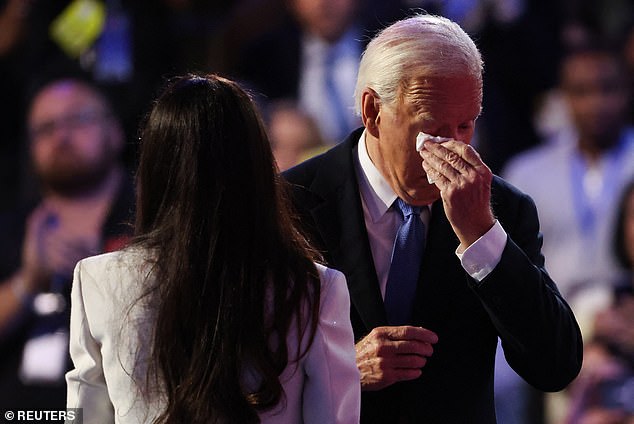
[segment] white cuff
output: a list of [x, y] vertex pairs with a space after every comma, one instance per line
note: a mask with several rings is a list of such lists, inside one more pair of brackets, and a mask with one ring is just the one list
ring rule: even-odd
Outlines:
[[463, 267], [472, 278], [481, 281], [496, 267], [499, 262], [507, 240], [507, 234], [497, 219], [494, 226], [476, 241], [464, 250], [462, 254], [456, 249], [456, 254], [460, 260]]

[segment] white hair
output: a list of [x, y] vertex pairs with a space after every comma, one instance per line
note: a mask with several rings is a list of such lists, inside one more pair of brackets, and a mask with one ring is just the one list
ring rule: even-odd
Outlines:
[[361, 111], [361, 99], [363, 91], [367, 88], [373, 89], [385, 104], [394, 104], [400, 92], [399, 88], [414, 78], [429, 77], [442, 77], [469, 76], [474, 77], [482, 87], [483, 62], [480, 53], [472, 39], [458, 24], [443, 17], [432, 15], [418, 15], [396, 22], [383, 30], [369, 43], [361, 59], [355, 90], [355, 107], [358, 115]]

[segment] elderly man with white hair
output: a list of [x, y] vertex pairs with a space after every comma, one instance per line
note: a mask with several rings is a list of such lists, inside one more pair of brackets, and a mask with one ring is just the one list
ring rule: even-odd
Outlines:
[[482, 103], [482, 59], [473, 41], [457, 24], [442, 17], [421, 15], [398, 21], [380, 32], [369, 44], [361, 60], [356, 89], [356, 106], [364, 125], [331, 150], [283, 173], [292, 184], [292, 196], [311, 241], [322, 251], [328, 264], [346, 274], [351, 298], [351, 316], [357, 344], [357, 364], [361, 374], [363, 423], [494, 423], [493, 374], [497, 339], [501, 338], [507, 360], [524, 379], [541, 391], [559, 391], [577, 376], [582, 360], [582, 340], [575, 318], [544, 267], [537, 214], [532, 200], [493, 174], [470, 144]]

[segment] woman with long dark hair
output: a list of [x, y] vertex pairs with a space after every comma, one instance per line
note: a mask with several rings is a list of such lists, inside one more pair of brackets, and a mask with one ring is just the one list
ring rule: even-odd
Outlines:
[[349, 299], [343, 274], [315, 263], [319, 258], [295, 228], [263, 125], [251, 99], [236, 83], [217, 76], [189, 75], [173, 79], [156, 101], [142, 131], [134, 243], [122, 251], [86, 259], [77, 264], [73, 286], [70, 352], [76, 368], [68, 373], [68, 408], [83, 407], [83, 422], [160, 423], [232, 423], [281, 422], [350, 423], [359, 421], [360, 386], [349, 314]]

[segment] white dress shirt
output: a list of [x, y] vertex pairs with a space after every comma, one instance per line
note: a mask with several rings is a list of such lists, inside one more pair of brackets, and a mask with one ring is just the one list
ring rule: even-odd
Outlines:
[[[390, 207], [398, 197], [386, 180], [374, 165], [369, 157], [365, 143], [365, 130], [357, 146], [357, 154], [354, 154], [356, 172], [358, 178], [365, 223], [382, 296], [384, 297], [395, 236], [403, 220], [401, 213]], [[455, 252], [463, 267], [471, 277], [479, 281], [485, 278], [495, 267], [499, 262], [507, 240], [507, 235], [498, 220], [490, 230], [477, 240], [462, 253]], [[427, 230], [431, 215], [431, 204], [422, 209], [420, 216]]]

